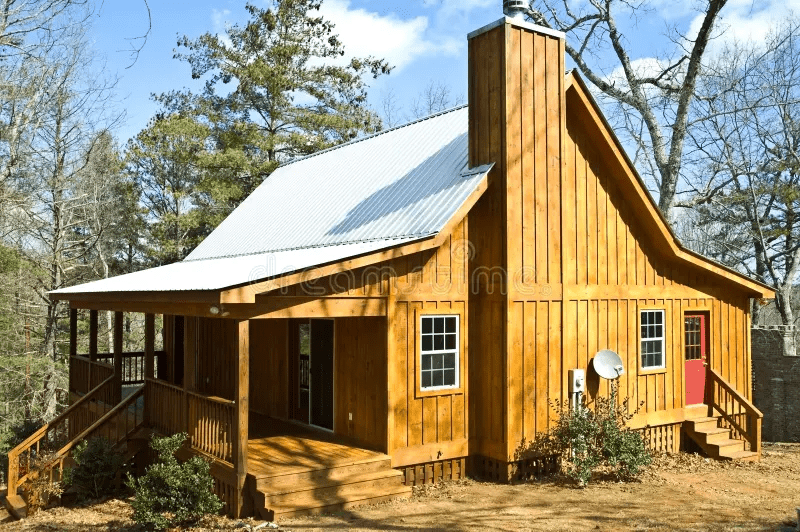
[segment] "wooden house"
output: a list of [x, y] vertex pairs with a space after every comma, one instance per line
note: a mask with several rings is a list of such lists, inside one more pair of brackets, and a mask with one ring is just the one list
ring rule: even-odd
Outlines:
[[[41, 441], [58, 441], [61, 462], [78, 439], [105, 433], [131, 457], [141, 449], [140, 432], [189, 433], [188, 451], [212, 458], [216, 489], [234, 515], [256, 514], [266, 518], [405, 496], [412, 485], [471, 474], [501, 481], [547, 468], [540, 459], [518, 459], [520, 444], [550, 427], [555, 415], [547, 402], [566, 399], [568, 370], [586, 369], [588, 400], [609, 393], [609, 383], [592, 371], [592, 358], [601, 349], [613, 349], [623, 358], [625, 372], [619, 380], [620, 395], [642, 406], [632, 423], [645, 430], [654, 449], [677, 451], [695, 443], [712, 456], [748, 459], [759, 457], [760, 414], [751, 404], [749, 299], [773, 297], [770, 288], [684, 248], [673, 235], [578, 74], [564, 72], [564, 35], [507, 17], [469, 34], [469, 104], [281, 166], [183, 262], [54, 292], [51, 298], [69, 301], [72, 311], [71, 408], [11, 453], [9, 500], [32, 474], [29, 458]], [[142, 353], [122, 353], [122, 318], [128, 312], [146, 314], [146, 350]], [[116, 311], [114, 355], [97, 353], [97, 311]], [[90, 353], [76, 353], [78, 312], [91, 315]], [[163, 315], [164, 351], [154, 353], [155, 314]], [[123, 399], [124, 384], [141, 385]]]

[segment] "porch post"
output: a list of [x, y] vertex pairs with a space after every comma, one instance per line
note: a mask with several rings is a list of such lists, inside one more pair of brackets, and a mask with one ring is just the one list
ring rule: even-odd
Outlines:
[[97, 342], [98, 338], [98, 310], [90, 310], [90, 321], [89, 344], [89, 355], [91, 361], [96, 362], [98, 353], [98, 346]]
[[77, 331], [78, 311], [74, 308], [70, 308], [69, 331], [69, 365], [68, 388], [68, 401], [71, 401], [71, 394], [73, 391], [77, 392], [73, 379], [73, 365], [74, 359], [77, 355]]
[[77, 332], [78, 310], [74, 308], [70, 308], [70, 316], [69, 329], [70, 327], [69, 353], [70, 357], [77, 356]]
[[184, 371], [183, 380], [185, 389], [193, 392], [197, 392], [197, 364], [196, 341], [197, 318], [188, 316], [184, 318]]
[[154, 314], [145, 314], [145, 379], [153, 379], [155, 376], [155, 352], [154, 348], [155, 342], [155, 318]]
[[237, 482], [235, 489], [236, 501], [234, 509], [235, 517], [241, 517], [244, 504], [245, 484], [248, 462], [247, 452], [248, 430], [249, 400], [249, 358], [250, 354], [249, 337], [249, 320], [238, 321], [237, 334], [237, 364], [234, 371], [235, 379], [236, 408], [234, 418], [233, 437], [234, 449], [233, 456]]
[[154, 361], [155, 327], [154, 314], [147, 313], [145, 316], [145, 344], [144, 348], [145, 358], [144, 362], [145, 392], [145, 401], [143, 417], [144, 425], [149, 427], [150, 421], [150, 410], [152, 406], [149, 402], [150, 397], [147, 390], [147, 379], [154, 379]]
[[194, 332], [195, 318], [183, 316], [183, 376], [182, 377], [185, 402], [184, 407], [184, 418], [186, 421], [186, 430], [191, 442], [195, 429], [195, 420], [196, 414], [192, 410], [192, 399], [188, 392], [197, 392], [195, 373], [195, 336]]
[[123, 312], [117, 311], [114, 314], [113, 346], [114, 364], [114, 370], [113, 393], [112, 399], [115, 404], [121, 402], [122, 388], [122, 356], [123, 334]]

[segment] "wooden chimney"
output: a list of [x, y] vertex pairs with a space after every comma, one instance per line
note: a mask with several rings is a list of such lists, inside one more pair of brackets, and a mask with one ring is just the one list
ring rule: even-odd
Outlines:
[[[523, 337], [518, 312], [536, 311], [543, 300], [547, 302], [545, 323], [549, 323], [547, 338], [559, 339], [562, 320], [560, 300], [562, 278], [561, 186], [565, 120], [564, 37], [560, 33], [516, 19], [505, 17], [469, 35], [469, 166], [494, 162], [487, 191], [469, 214], [469, 238], [474, 247], [470, 296], [470, 357], [472, 401], [483, 405], [471, 410], [471, 438], [477, 440], [470, 453], [498, 460], [509, 460], [522, 434], [533, 434], [532, 427], [524, 427], [524, 397], [535, 392], [520, 368]], [[560, 389], [561, 367], [552, 367], [536, 380], [536, 387]], [[545, 338], [545, 345], [532, 347], [552, 351], [550, 361], [560, 361], [560, 342], [550, 346]]]

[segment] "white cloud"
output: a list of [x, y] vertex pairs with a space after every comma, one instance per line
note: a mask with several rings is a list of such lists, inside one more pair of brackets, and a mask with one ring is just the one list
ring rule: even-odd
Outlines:
[[232, 43], [227, 35], [226, 30], [229, 24], [230, 10], [225, 9], [223, 10], [212, 9], [212, 27], [214, 32], [226, 47], [231, 47]]
[[[351, 9], [349, 0], [328, 0], [322, 4], [321, 12], [323, 16], [335, 24], [335, 32], [343, 42], [348, 56], [373, 56], [385, 59], [399, 71], [420, 57], [437, 54], [450, 55], [457, 54], [462, 44], [459, 40], [445, 37], [435, 40], [428, 39], [426, 35], [429, 25], [428, 18], [423, 16], [407, 19], [402, 19], [394, 13], [379, 14], [361, 9]], [[480, 0], [466, 0], [473, 3]]]
[[[736, 40], [742, 42], [761, 42], [772, 30], [777, 29], [780, 24], [794, 14], [800, 16], [800, 0], [773, 0], [757, 2], [750, 0], [731, 0], [721, 12], [721, 19], [715, 28], [716, 35], [722, 34], [710, 43], [709, 50], [712, 54], [720, 52], [726, 44]], [[692, 22], [688, 34], [693, 37], [698, 33], [702, 23], [702, 15], [697, 15]]]

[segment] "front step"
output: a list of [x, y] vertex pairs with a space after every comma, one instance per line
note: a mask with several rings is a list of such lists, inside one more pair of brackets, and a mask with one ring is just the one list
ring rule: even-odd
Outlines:
[[760, 457], [759, 453], [745, 451], [745, 441], [730, 438], [731, 430], [719, 427], [720, 416], [709, 416], [700, 414], [703, 416], [685, 420], [683, 426], [686, 433], [709, 457], [722, 460], [758, 461]]
[[5, 505], [11, 515], [17, 519], [24, 519], [27, 515], [27, 504], [21, 496], [14, 494], [8, 494], [5, 498]]
[[256, 486], [261, 491], [266, 492], [280, 491], [280, 488], [287, 487], [296, 488], [304, 484], [328, 480], [343, 479], [360, 474], [391, 470], [391, 458], [385, 455], [376, 456], [378, 457], [337, 466], [323, 467], [316, 469], [302, 468], [295, 472], [290, 472], [275, 476], [259, 478], [256, 481]]
[[388, 456], [382, 455], [373, 459], [326, 469], [310, 469], [267, 478], [253, 479], [251, 492], [258, 513], [262, 518], [270, 520], [308, 514], [333, 512], [364, 504], [370, 504], [410, 496], [411, 488], [404, 485], [404, 474], [391, 468], [391, 461]]

